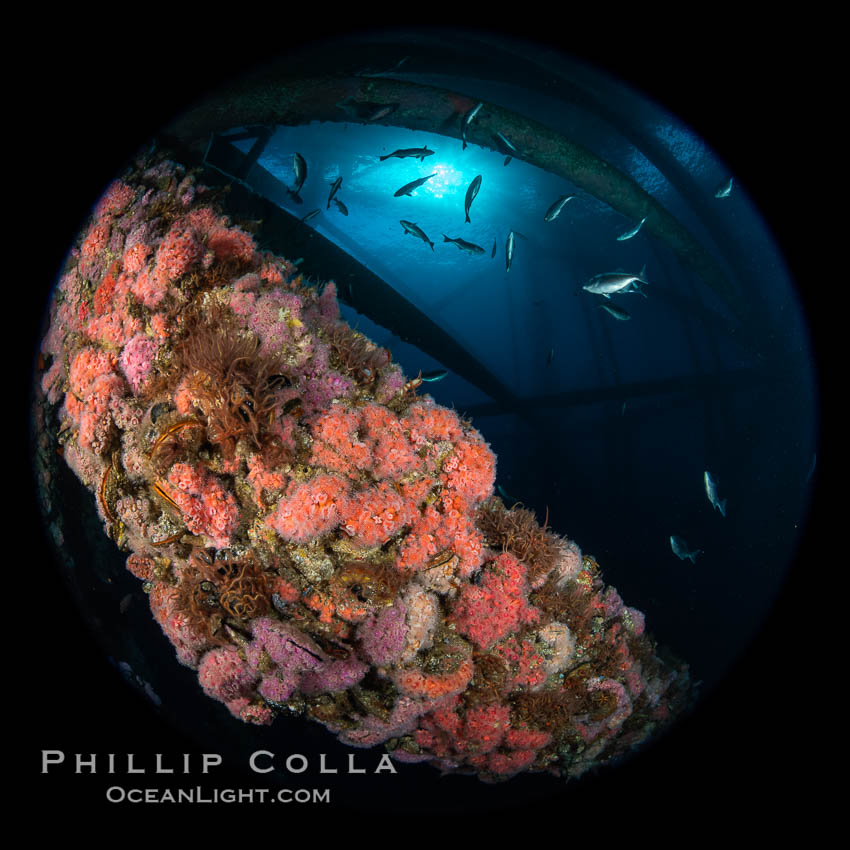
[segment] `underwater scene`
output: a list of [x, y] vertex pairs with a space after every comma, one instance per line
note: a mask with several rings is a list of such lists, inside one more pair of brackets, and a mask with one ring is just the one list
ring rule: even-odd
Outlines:
[[[560, 50], [488, 32], [355, 32], [281, 53], [183, 103], [159, 126], [145, 127], [111, 179], [90, 188], [93, 206], [64, 246], [62, 266], [44, 286], [32, 381], [31, 454], [43, 539], [67, 617], [78, 622], [106, 693], [97, 780], [123, 803], [139, 763], [165, 798], [209, 781], [203, 754], [218, 753], [232, 787], [300, 788], [301, 802], [371, 811], [474, 812], [582, 799], [611, 783], [638, 787], [722, 690], [772, 616], [803, 539], [819, 469], [818, 388], [809, 325], [795, 279], [746, 179], [689, 124], [624, 79]], [[75, 749], [45, 739], [42, 765], [71, 772]]]

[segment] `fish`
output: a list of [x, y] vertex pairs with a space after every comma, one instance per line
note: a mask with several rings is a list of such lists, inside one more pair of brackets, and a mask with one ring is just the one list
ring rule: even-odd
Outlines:
[[702, 554], [704, 550], [701, 549], [693, 551], [689, 551], [686, 542], [680, 537], [673, 535], [669, 538], [673, 553], [682, 560], [688, 559], [695, 564], [695, 560], [698, 555]]
[[342, 177], [338, 176], [334, 181], [331, 187], [327, 203], [327, 209], [329, 209], [331, 202], [338, 191], [341, 185], [342, 181]]
[[301, 154], [296, 152], [293, 156], [293, 165], [295, 176], [295, 186], [293, 190], [290, 190], [290, 194], [297, 203], [302, 203], [300, 196], [300, 192], [307, 178], [307, 165], [305, 159]]
[[412, 192], [433, 177], [436, 176], [436, 172], [424, 177], [416, 180], [404, 185], [394, 193], [395, 198], [406, 195], [411, 195]]
[[477, 175], [473, 180], [467, 190], [465, 200], [465, 219], [466, 223], [470, 223], [469, 211], [472, 203], [476, 197], [480, 189], [482, 179], [482, 175]]
[[643, 298], [648, 298], [645, 292], [640, 289], [637, 283], [633, 282], [631, 285], [616, 294], [640, 294]]
[[367, 68], [355, 73], [355, 76], [368, 77], [377, 77], [393, 73], [399, 70], [407, 61], [411, 57], [405, 56], [389, 69], [385, 70], [375, 70], [371, 68]]
[[424, 161], [425, 157], [434, 154], [434, 151], [430, 150], [426, 147], [421, 148], [399, 149], [388, 155], [379, 156], [379, 161], [384, 161], [390, 158], [405, 158], [412, 157]]
[[645, 215], [641, 220], [635, 227], [617, 237], [617, 241], [624, 241], [632, 238], [639, 232], [647, 217]]
[[448, 370], [444, 369], [423, 373], [421, 376], [423, 382], [436, 382], [441, 380], [448, 375]]
[[517, 499], [507, 493], [501, 485], [497, 485], [497, 491], [504, 501], [509, 501], [513, 504], [519, 503]]
[[500, 152], [506, 155], [503, 165], [507, 166], [513, 157], [517, 155], [518, 152], [516, 148], [500, 131], [492, 135]]
[[511, 231], [506, 242], [506, 272], [509, 272], [511, 267], [513, 257], [515, 240], [515, 235], [514, 231]]
[[606, 303], [598, 305], [605, 310], [616, 319], [622, 321], [626, 321], [631, 319], [630, 314], [622, 308], [619, 307], [613, 304], [608, 304]]
[[729, 178], [729, 180], [718, 187], [714, 195], [715, 198], [721, 199], [729, 197], [731, 193], [733, 185], [733, 178]]
[[544, 221], [550, 222], [556, 219], [568, 201], [572, 200], [576, 196], [568, 195], [564, 195], [554, 202], [549, 208], [544, 216]]
[[304, 216], [300, 219], [299, 223], [305, 223], [311, 220], [320, 214], [320, 209], [318, 208], [311, 211]]
[[334, 198], [333, 200], [339, 211], [339, 212], [345, 216], [348, 216], [348, 210], [345, 204], [341, 200]]
[[392, 103], [386, 104], [364, 101], [356, 101], [353, 97], [349, 97], [335, 105], [359, 120], [370, 122], [374, 122], [390, 114], [399, 108], [400, 103]]
[[491, 260], [495, 257], [497, 249], [497, 240], [494, 236], [494, 240], [493, 247], [491, 253]]
[[480, 101], [476, 106], [463, 116], [461, 124], [462, 149], [466, 149], [467, 145], [466, 135], [467, 129], [484, 104]]
[[808, 484], [815, 470], [817, 462], [817, 457], [816, 452], [813, 456], [811, 464], [804, 483]]
[[546, 363], [546, 367], [549, 367], [553, 361], [555, 353], [555, 349], [551, 348], [547, 354]]
[[450, 238], [444, 234], [442, 234], [444, 238], [444, 242], [452, 242], [456, 244], [458, 248], [468, 253], [475, 255], [485, 254], [485, 250], [477, 245], [459, 238]]
[[725, 518], [727, 500], [719, 500], [717, 494], [717, 487], [716, 482], [711, 475], [709, 471], [704, 471], [704, 483], [707, 496], [711, 504], [715, 509], [720, 511], [721, 515]]
[[647, 284], [645, 277], [645, 264], [638, 275], [632, 275], [620, 272], [605, 273], [594, 276], [581, 288], [594, 294], [599, 294], [606, 298], [610, 298], [610, 294], [627, 291], [638, 291], [635, 287], [640, 283]]
[[417, 224], [404, 220], [400, 220], [400, 223], [404, 229], [405, 232], [415, 236], [430, 245], [432, 252], [434, 249], [434, 244], [427, 236]]
[[374, 122], [379, 120], [387, 116], [399, 108], [400, 104], [396, 103], [391, 104], [377, 105], [375, 109], [367, 116], [367, 121]]

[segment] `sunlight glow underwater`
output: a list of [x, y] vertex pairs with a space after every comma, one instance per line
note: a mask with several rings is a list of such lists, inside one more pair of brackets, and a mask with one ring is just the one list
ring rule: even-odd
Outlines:
[[[301, 238], [312, 228], [353, 256], [449, 332], [518, 395], [554, 393], [599, 385], [599, 349], [603, 345], [617, 364], [619, 381], [643, 380], [680, 374], [689, 350], [681, 316], [653, 295], [662, 287], [685, 285], [667, 278], [655, 252], [658, 246], [645, 229], [624, 242], [616, 238], [637, 224], [563, 179], [514, 157], [507, 165], [501, 152], [437, 134], [384, 126], [314, 122], [296, 127], [278, 126], [258, 162], [288, 189], [295, 186], [293, 155], [297, 152], [306, 159], [308, 170], [299, 205], [285, 191], [277, 202], [297, 219], [318, 211], [303, 227]], [[601, 308], [601, 298], [581, 294], [581, 286], [597, 273], [617, 271], [638, 272], [645, 264], [652, 286], [647, 299], [625, 294], [620, 301], [635, 321], [615, 322]], [[483, 178], [466, 223], [463, 204], [468, 187], [478, 174]], [[564, 194], [574, 196], [554, 221], [544, 222], [545, 211]], [[435, 153], [422, 159], [389, 157], [397, 150], [426, 147]], [[343, 177], [336, 197], [347, 207], [348, 216], [327, 200], [335, 178]], [[428, 175], [435, 175], [407, 196], [393, 196], [400, 187]], [[506, 267], [506, 243], [511, 230], [525, 238], [516, 238], [510, 272]], [[478, 244], [483, 253], [469, 254], [442, 237]], [[433, 247], [406, 231], [400, 220], [417, 224]], [[245, 153], [250, 149], [251, 139], [234, 143]], [[663, 340], [663, 346], [647, 346], [649, 338]], [[635, 358], [638, 346], [645, 354]]]

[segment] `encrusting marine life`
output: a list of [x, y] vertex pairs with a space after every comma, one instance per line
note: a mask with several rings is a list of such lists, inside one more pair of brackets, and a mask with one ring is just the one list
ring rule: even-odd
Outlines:
[[430, 375], [408, 380], [391, 355], [341, 320], [334, 282], [310, 286], [290, 261], [258, 248], [252, 236], [227, 218], [191, 173], [160, 157], [140, 160], [104, 193], [69, 257], [51, 305], [51, 324], [42, 344], [41, 404], [53, 433], [62, 432], [64, 461], [90, 491], [106, 531], [127, 555], [126, 563], [181, 664], [197, 672], [199, 686], [237, 720], [265, 726], [287, 711], [311, 717], [352, 747], [383, 746], [397, 762], [421, 762], [495, 781], [529, 770], [575, 778], [632, 750], [689, 703], [691, 688], [686, 664], [660, 660], [641, 614], [602, 581], [597, 563], [522, 507], [507, 508], [495, 494], [496, 457], [475, 427], [417, 390]]

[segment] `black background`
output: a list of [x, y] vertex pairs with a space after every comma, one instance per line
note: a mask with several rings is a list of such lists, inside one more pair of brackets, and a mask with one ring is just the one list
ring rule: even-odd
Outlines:
[[[11, 456], [6, 510], [11, 601], [7, 657], [14, 661], [6, 682], [6, 737], [16, 758], [5, 763], [5, 771], [25, 800], [52, 815], [30, 823], [40, 831], [49, 820], [70, 832], [119, 822], [155, 821], [163, 815], [188, 820], [208, 817], [215, 807], [117, 806], [105, 803], [103, 789], [114, 783], [106, 776], [74, 776], [68, 768], [40, 774], [40, 750], [57, 748], [67, 753], [185, 753], [193, 747], [159, 720], [107, 662], [52, 568], [31, 489], [23, 435], [30, 365], [47, 294], [70, 244], [98, 195], [143, 140], [202, 93], [288, 45], [347, 28], [293, 9], [264, 23], [249, 9], [203, 20], [181, 20], [139, 7], [136, 21], [78, 17], [52, 26], [50, 36], [33, 27], [25, 37], [28, 49], [7, 104], [7, 210], [13, 211], [14, 237], [6, 248], [22, 265], [5, 284], [16, 292], [13, 339], [21, 338], [10, 379], [24, 379], [10, 393], [8, 422], [21, 427], [6, 443]], [[609, 838], [675, 836], [679, 826], [730, 828], [737, 818], [752, 826], [789, 819], [810, 808], [818, 770], [814, 762], [833, 746], [819, 727], [826, 714], [838, 712], [838, 697], [814, 685], [824, 653], [813, 634], [817, 593], [830, 579], [823, 545], [825, 496], [819, 495], [794, 571], [762, 632], [718, 691], [646, 756], [607, 779], [557, 789], [558, 796], [497, 813], [473, 813], [464, 820], [474, 830], [514, 823], [538, 830], [550, 826], [562, 831], [565, 840], [579, 831]], [[559, 46], [649, 92], [703, 136], [746, 182], [786, 254], [810, 316], [816, 350], [824, 362], [831, 339], [816, 290], [812, 220], [813, 122], [820, 84], [811, 39], [796, 21], [773, 21], [769, 29], [740, 30], [721, 19], [684, 23], [674, 17], [651, 21], [641, 13], [627, 20], [612, 14], [590, 26], [566, 15], [556, 20], [526, 20], [519, 9], [494, 30]], [[391, 813], [347, 813], [343, 793], [329, 820], [369, 830], [391, 823]], [[327, 808], [292, 806], [276, 814], [290, 824], [301, 818], [327, 818]], [[258, 823], [258, 807], [231, 806], [227, 819]], [[453, 24], [433, 8], [417, 24]], [[412, 835], [426, 819], [420, 814], [407, 816]], [[492, 24], [491, 12], [468, 25]], [[302, 784], [321, 785], [311, 771]], [[228, 786], [223, 770], [214, 785]], [[819, 451], [819, 470], [829, 460]], [[401, 22], [398, 13], [383, 22]]]

